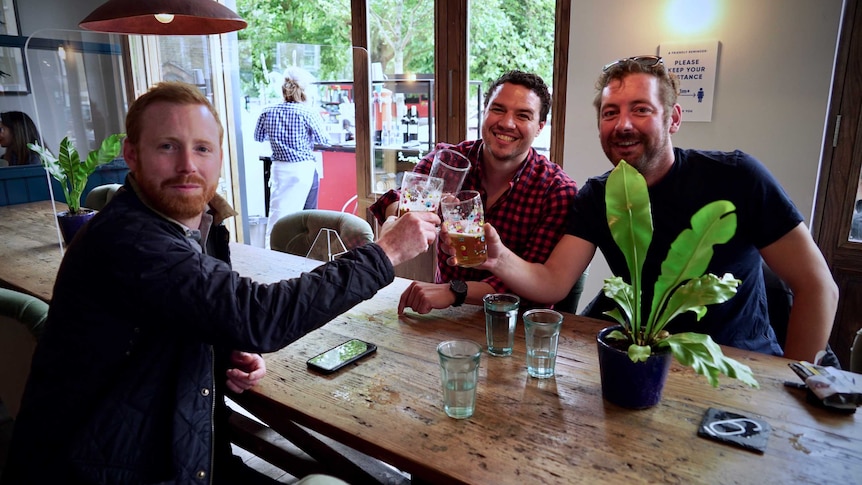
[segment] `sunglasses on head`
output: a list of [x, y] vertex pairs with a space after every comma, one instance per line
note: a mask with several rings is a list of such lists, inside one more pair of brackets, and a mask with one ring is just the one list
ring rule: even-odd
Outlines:
[[607, 64], [602, 68], [602, 72], [606, 72], [613, 67], [624, 62], [633, 62], [645, 67], [653, 67], [660, 64], [663, 64], [663, 60], [661, 56], [647, 55], [636, 56], [617, 60]]

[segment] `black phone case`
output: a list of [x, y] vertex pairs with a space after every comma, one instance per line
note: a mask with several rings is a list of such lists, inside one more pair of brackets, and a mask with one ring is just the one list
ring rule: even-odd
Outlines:
[[367, 347], [364, 352], [344, 361], [332, 368], [322, 367], [312, 362], [312, 360], [333, 350], [351, 341], [361, 339], [350, 339], [308, 359], [307, 366], [310, 369], [323, 374], [331, 374], [356, 361], [374, 353], [377, 351], [377, 346], [374, 344], [363, 340]]

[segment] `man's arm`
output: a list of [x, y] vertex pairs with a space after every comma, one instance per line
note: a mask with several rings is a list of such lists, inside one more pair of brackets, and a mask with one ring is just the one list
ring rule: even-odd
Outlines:
[[[525, 227], [510, 227], [505, 230], [499, 230], [510, 244], [520, 239], [519, 234], [529, 230], [529, 235], [517, 248], [517, 255], [523, 260], [533, 263], [545, 263], [565, 232], [568, 214], [577, 194], [577, 190], [574, 182], [558, 181], [548, 186], [546, 191], [542, 188], [544, 202], [541, 211], [541, 217], [529, 226]], [[494, 293], [513, 292], [511, 288], [495, 274], [482, 280], [490, 286]]]
[[794, 297], [788, 325], [785, 347], [785, 357], [796, 360], [813, 361], [817, 352], [825, 349], [833, 326], [838, 300], [838, 288], [819, 249], [814, 242], [805, 224], [801, 223], [777, 241], [759, 250], [767, 265], [792, 289]]
[[[411, 308], [418, 313], [425, 314], [434, 309], [442, 309], [447, 308], [455, 303], [455, 295], [449, 288], [449, 283], [431, 283], [415, 281], [402, 293], [399, 303], [398, 314], [402, 314], [405, 308]], [[466, 281], [468, 290], [465, 303], [483, 305], [482, 298], [488, 294], [497, 292], [490, 284], [480, 281]]]
[[557, 244], [544, 264], [532, 263], [525, 261], [503, 245], [497, 232], [490, 224], [486, 224], [485, 233], [488, 246], [488, 260], [477, 268], [490, 271], [499, 278], [515, 293], [522, 297], [538, 303], [553, 304], [565, 297], [589, 264], [597, 247], [588, 241], [569, 235], [564, 235]]

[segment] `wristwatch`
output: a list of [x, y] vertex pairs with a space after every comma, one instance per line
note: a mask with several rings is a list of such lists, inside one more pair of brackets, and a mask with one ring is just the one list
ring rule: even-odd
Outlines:
[[449, 289], [454, 293], [455, 297], [455, 302], [451, 305], [454, 307], [459, 307], [464, 303], [467, 296], [467, 292], [468, 288], [466, 283], [462, 280], [452, 280], [449, 284]]

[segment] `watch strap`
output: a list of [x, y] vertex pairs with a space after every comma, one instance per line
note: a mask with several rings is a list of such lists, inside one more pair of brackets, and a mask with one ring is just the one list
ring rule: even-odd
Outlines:
[[461, 280], [451, 280], [449, 287], [450, 291], [452, 291], [455, 296], [455, 301], [451, 306], [456, 307], [462, 306], [465, 301], [467, 296], [467, 286], [465, 282]]

